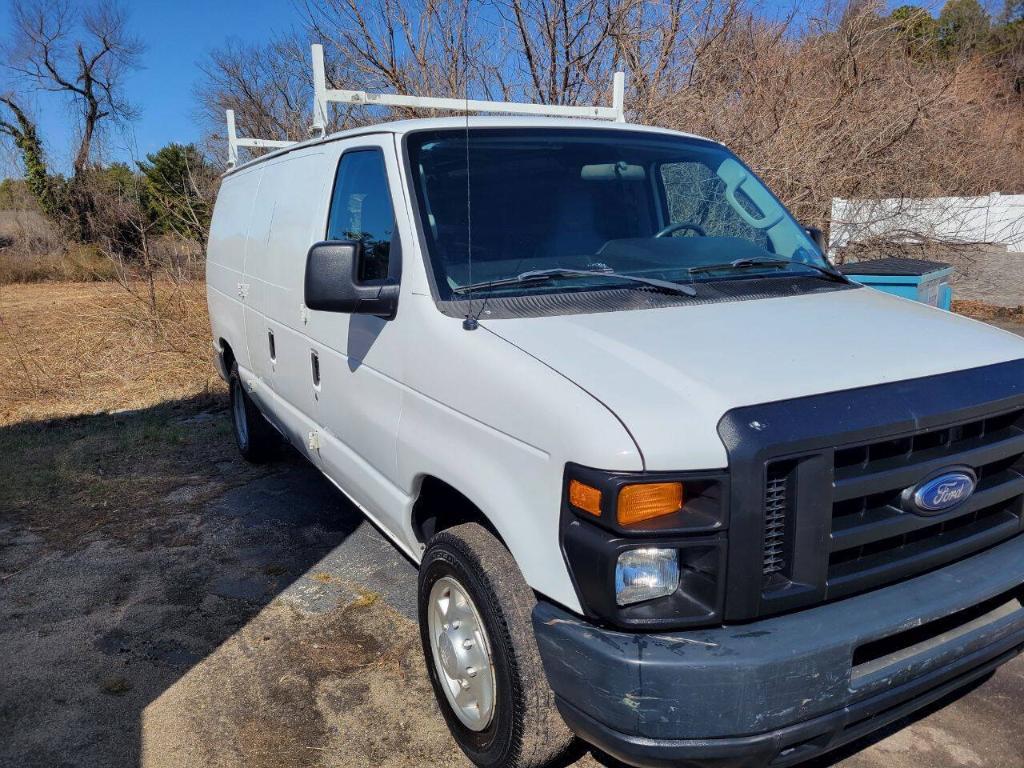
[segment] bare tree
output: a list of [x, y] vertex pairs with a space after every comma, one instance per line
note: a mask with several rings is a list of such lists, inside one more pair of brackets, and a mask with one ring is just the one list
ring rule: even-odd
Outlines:
[[136, 114], [122, 92], [125, 75], [139, 66], [139, 57], [145, 47], [128, 31], [126, 13], [114, 3], [105, 1], [83, 12], [73, 8], [66, 0], [15, 0], [12, 7], [13, 27], [11, 39], [6, 51], [6, 66], [23, 85], [67, 96], [80, 119], [81, 136], [72, 165], [77, 176], [88, 166], [96, 133], [104, 123], [129, 120]]
[[[480, 5], [472, 0], [377, 0], [368, 4], [357, 0], [304, 0], [303, 7], [311, 38], [326, 45], [332, 64], [329, 79], [340, 87], [351, 87], [356, 83], [365, 90], [394, 90], [404, 93], [426, 95], [461, 96], [467, 94], [472, 87], [483, 82], [482, 71], [488, 60], [487, 41], [473, 23], [474, 7]], [[349, 110], [342, 122], [363, 121], [373, 116], [364, 112]], [[392, 110], [387, 116], [412, 114], [402, 110]]]
[[506, 37], [506, 46], [513, 53], [506, 65], [494, 72], [499, 78], [506, 71], [526, 81], [510, 91], [521, 90], [531, 97], [552, 104], [574, 104], [593, 99], [595, 92], [605, 92], [616, 60], [616, 35], [629, 28], [630, 13], [643, 5], [637, 0], [503, 0], [495, 5], [496, 10], [513, 32], [511, 38]]
[[[370, 4], [350, 0], [310, 0], [300, 5], [307, 23], [304, 33], [283, 35], [261, 46], [247, 46], [231, 43], [214, 51], [200, 67], [206, 77], [196, 90], [200, 114], [216, 137], [221, 135], [225, 109], [234, 109], [239, 133], [264, 138], [300, 140], [308, 136], [313, 89], [308, 44], [319, 41], [327, 50], [327, 75], [330, 86], [421, 94], [462, 95], [486, 82], [486, 42], [468, 22], [474, 0], [376, 0]], [[329, 115], [328, 131], [413, 114], [410, 110], [347, 106]]]
[[312, 101], [312, 79], [307, 41], [292, 35], [277, 38], [262, 46], [254, 46], [233, 42], [213, 51], [200, 68], [206, 78], [196, 89], [201, 118], [219, 131], [224, 124], [224, 111], [229, 108], [235, 111], [238, 130], [244, 135], [287, 140], [300, 140], [306, 138]]

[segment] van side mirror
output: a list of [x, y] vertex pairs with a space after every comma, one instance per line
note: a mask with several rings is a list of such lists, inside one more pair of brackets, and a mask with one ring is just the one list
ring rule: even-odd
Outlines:
[[815, 243], [824, 255], [827, 251], [827, 245], [823, 231], [816, 227], [810, 226], [805, 228], [805, 232]]
[[304, 287], [304, 304], [311, 310], [373, 315], [392, 320], [397, 312], [399, 289], [397, 281], [391, 279], [363, 283], [358, 280], [360, 261], [363, 255], [363, 245], [357, 241], [327, 241], [314, 244], [307, 253]]

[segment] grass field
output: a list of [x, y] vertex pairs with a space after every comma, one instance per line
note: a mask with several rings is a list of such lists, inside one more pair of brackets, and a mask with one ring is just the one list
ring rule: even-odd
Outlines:
[[158, 313], [150, 313], [145, 286], [108, 283], [42, 283], [0, 286], [0, 425], [23, 421], [140, 408], [167, 401], [220, 391], [221, 385], [213, 367], [203, 283], [158, 285]]

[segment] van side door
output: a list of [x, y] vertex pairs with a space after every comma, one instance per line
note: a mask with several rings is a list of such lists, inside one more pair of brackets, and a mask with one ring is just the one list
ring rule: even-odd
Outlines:
[[[404, 364], [401, 298], [396, 318], [388, 320], [372, 315], [310, 310], [308, 330], [314, 351], [319, 357], [319, 448], [321, 465], [326, 474], [342, 487], [375, 521], [400, 538], [404, 537], [402, 513], [409, 498], [397, 486], [397, 437], [403, 399]], [[372, 284], [378, 281], [400, 281], [402, 241], [411, 242], [412, 232], [401, 190], [398, 160], [390, 133], [342, 141], [322, 240], [358, 241], [363, 255], [357, 277], [360, 283]]]
[[331, 154], [318, 147], [289, 153], [266, 163], [249, 232], [245, 262], [245, 273], [248, 290], [245, 325], [253, 371], [260, 384], [251, 392], [268, 416], [295, 446], [317, 461], [317, 453], [308, 443], [318, 421], [318, 398], [303, 300], [303, 275], [306, 251], [311, 243], [320, 238], [333, 174]]

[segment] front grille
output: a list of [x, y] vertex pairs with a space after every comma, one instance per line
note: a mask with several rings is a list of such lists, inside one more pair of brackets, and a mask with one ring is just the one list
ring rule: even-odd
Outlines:
[[[726, 491], [729, 514], [726, 620], [739, 622], [803, 609], [922, 574], [994, 547], [1024, 547], [1024, 359], [917, 378], [739, 407], [726, 412], [717, 428], [727, 452], [730, 478]], [[956, 468], [968, 469], [978, 478], [974, 492], [957, 506], [928, 515], [913, 507], [911, 490]]]
[[[832, 493], [832, 521], [826, 581], [828, 598], [843, 596], [901, 579], [974, 553], [1020, 532], [1024, 509], [1024, 408], [973, 421], [837, 449], [834, 455]], [[924, 516], [904, 509], [900, 495], [933, 474], [955, 466], [970, 466], [979, 477], [975, 492], [965, 502], [940, 515]]]

